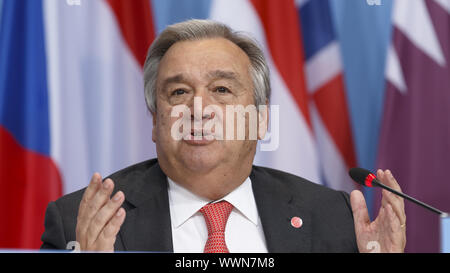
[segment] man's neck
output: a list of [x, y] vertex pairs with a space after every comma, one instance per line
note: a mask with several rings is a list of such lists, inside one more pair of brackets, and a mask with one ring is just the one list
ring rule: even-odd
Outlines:
[[168, 177], [191, 192], [199, 196], [212, 200], [217, 200], [227, 195], [242, 184], [250, 174], [252, 167], [251, 162], [241, 166], [238, 168], [235, 166], [229, 166], [221, 165], [211, 170], [202, 172], [194, 171], [180, 167], [170, 167], [161, 162], [160, 163], [161, 168]]

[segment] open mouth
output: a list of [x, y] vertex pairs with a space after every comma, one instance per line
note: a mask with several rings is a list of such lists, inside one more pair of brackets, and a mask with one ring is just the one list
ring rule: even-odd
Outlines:
[[203, 130], [197, 131], [192, 130], [191, 132], [191, 136], [196, 137], [202, 137], [203, 135]]
[[197, 138], [203, 137], [212, 136], [212, 132], [210, 131], [202, 130], [204, 129], [196, 130], [192, 129], [191, 132], [191, 136], [194, 137], [199, 137]]
[[196, 129], [192, 129], [190, 135], [187, 135], [184, 139], [188, 144], [199, 145], [204, 145], [209, 143], [213, 141], [214, 140], [214, 136], [212, 132], [210, 131], [205, 130], [201, 129], [200, 130]]

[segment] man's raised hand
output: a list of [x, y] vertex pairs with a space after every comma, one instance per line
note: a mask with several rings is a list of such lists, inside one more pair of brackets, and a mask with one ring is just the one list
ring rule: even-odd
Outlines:
[[[365, 200], [363, 195], [359, 190], [354, 190], [351, 194], [350, 198], [353, 214], [355, 226], [355, 230], [358, 247], [360, 252], [369, 252], [375, 245], [378, 252], [403, 252], [406, 244], [406, 218], [403, 198], [396, 195], [383, 189], [381, 207], [377, 218], [371, 222], [369, 216]], [[389, 170], [383, 171], [378, 169], [377, 177], [383, 184], [401, 192], [400, 186]]]
[[125, 218], [125, 211], [121, 206], [125, 199], [123, 192], [119, 191], [111, 198], [110, 198], [114, 188], [114, 182], [110, 179], [106, 179], [103, 183], [100, 174], [96, 173], [92, 176], [89, 186], [86, 189], [79, 206], [76, 230], [76, 237], [77, 241], [80, 245], [81, 251], [92, 251], [113, 252], [116, 237]]

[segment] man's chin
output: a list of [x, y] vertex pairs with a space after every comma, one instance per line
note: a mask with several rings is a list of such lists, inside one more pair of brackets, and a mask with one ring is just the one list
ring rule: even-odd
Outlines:
[[186, 168], [194, 172], [203, 173], [208, 172], [214, 168], [221, 163], [221, 160], [217, 158], [217, 155], [212, 151], [208, 149], [201, 149], [207, 147], [198, 147], [198, 149], [181, 154], [181, 160]]

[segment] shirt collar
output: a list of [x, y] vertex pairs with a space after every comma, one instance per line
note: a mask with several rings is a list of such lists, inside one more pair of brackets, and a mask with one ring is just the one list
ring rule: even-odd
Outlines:
[[[175, 228], [177, 228], [183, 224], [196, 213], [205, 205], [212, 201], [196, 195], [167, 177], [168, 181], [168, 190], [170, 207], [171, 219]], [[250, 178], [248, 177], [240, 186], [221, 199], [213, 202], [225, 200], [232, 204], [236, 210], [257, 226], [258, 224], [258, 214], [256, 204], [254, 197]]]

